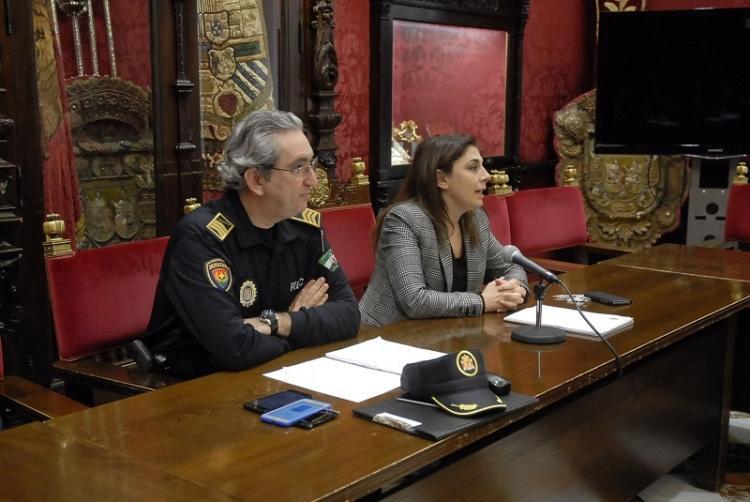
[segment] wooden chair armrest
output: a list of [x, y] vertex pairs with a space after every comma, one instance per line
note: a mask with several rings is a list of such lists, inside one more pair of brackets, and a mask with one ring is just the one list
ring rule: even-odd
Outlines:
[[564, 261], [547, 258], [533, 257], [532, 260], [549, 271], [554, 272], [569, 272], [583, 268], [587, 266], [586, 264]]
[[135, 395], [144, 393], [179, 382], [179, 380], [165, 376], [147, 372], [142, 370], [137, 366], [124, 367], [97, 361], [91, 358], [86, 358], [76, 361], [67, 361], [59, 360], [53, 363], [53, 370], [56, 376], [68, 382], [107, 390], [125, 395]]
[[28, 380], [15, 376], [6, 376], [0, 383], [0, 398], [20, 409], [42, 420], [51, 419], [87, 409], [85, 405], [64, 396]]

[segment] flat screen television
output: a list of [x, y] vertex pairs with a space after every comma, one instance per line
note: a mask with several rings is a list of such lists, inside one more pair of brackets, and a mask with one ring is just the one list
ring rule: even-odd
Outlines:
[[603, 13], [600, 19], [597, 61], [597, 94], [594, 150], [599, 153], [646, 154], [691, 154], [699, 156], [726, 156], [750, 153], [750, 8], [735, 9], [706, 9], [675, 11], [655, 11], [624, 13]]

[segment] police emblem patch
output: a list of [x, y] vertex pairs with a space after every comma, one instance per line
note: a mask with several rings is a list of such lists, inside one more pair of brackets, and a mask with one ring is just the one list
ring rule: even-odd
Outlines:
[[339, 264], [331, 249], [330, 249], [323, 254], [319, 260], [319, 264], [327, 269], [331, 271], [335, 271], [339, 268]]
[[246, 308], [251, 306], [255, 303], [257, 296], [257, 288], [255, 284], [252, 280], [245, 280], [242, 284], [240, 288], [239, 295], [241, 305]]
[[232, 277], [230, 268], [224, 260], [219, 258], [214, 258], [205, 263], [205, 268], [206, 274], [209, 282], [213, 287], [227, 291], [231, 288], [232, 282]]
[[456, 362], [459, 372], [468, 377], [475, 376], [478, 371], [478, 364], [474, 356], [470, 351], [462, 350], [457, 354], [456, 358]]

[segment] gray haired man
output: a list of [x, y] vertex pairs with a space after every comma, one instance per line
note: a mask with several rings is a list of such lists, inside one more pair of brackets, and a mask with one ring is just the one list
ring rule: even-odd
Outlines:
[[155, 364], [150, 369], [181, 378], [189, 378], [220, 370], [239, 370], [262, 363], [297, 347], [330, 342], [356, 336], [360, 319], [356, 299], [341, 268], [320, 229], [320, 214], [306, 208], [311, 189], [316, 185], [313, 151], [304, 133], [300, 119], [291, 113], [279, 111], [255, 111], [236, 124], [225, 146], [225, 158], [218, 169], [227, 189], [224, 195], [187, 215], [180, 222], [171, 236], [163, 264], [148, 331], [142, 340], [154, 356]]

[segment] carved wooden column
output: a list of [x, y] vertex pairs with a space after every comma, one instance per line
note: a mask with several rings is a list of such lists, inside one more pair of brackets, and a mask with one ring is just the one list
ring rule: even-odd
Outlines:
[[334, 30], [335, 26], [332, 0], [315, 0], [312, 4], [312, 19], [309, 26], [314, 30], [314, 41], [311, 97], [313, 109], [308, 113], [312, 137], [313, 147], [317, 152], [319, 161], [326, 169], [329, 179], [335, 180], [336, 154], [337, 147], [334, 134], [335, 129], [340, 123], [342, 118], [340, 114], [336, 112], [334, 107], [337, 94], [334, 89], [338, 79], [338, 73], [337, 58], [334, 43]]
[[199, 95], [197, 91], [198, 73], [198, 50], [197, 9], [196, 0], [153, 0], [151, 4], [153, 41], [152, 46], [154, 71], [153, 86], [154, 108], [154, 148], [157, 200], [157, 234], [168, 234], [183, 214], [182, 209], [185, 199], [192, 197], [200, 198], [202, 193], [201, 180], [202, 175]]

